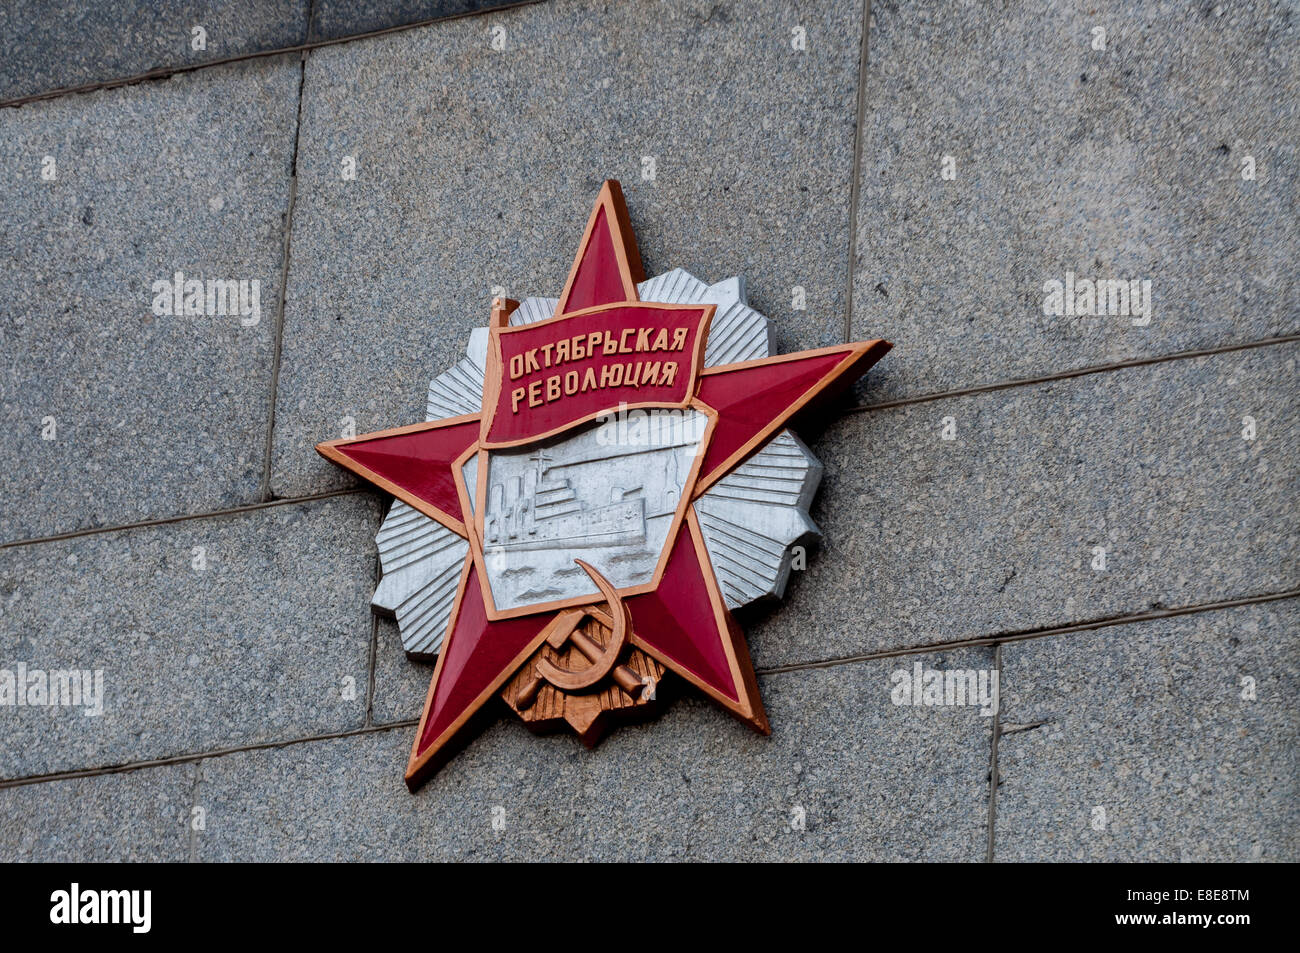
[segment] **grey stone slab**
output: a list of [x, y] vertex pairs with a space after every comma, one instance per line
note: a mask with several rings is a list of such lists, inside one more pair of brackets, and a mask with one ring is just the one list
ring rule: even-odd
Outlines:
[[[980, 4], [873, 3], [854, 290], [855, 336], [889, 338], [897, 347], [874, 373], [870, 401], [1043, 375], [1050, 372], [1300, 332], [1294, 262], [1299, 257], [1300, 101], [1296, 6], [1284, 0], [1194, 5], [1144, 0], [1109, 0], [1084, 6], [1034, 0], [990, 9]], [[1067, 271], [1080, 277], [1150, 280], [1154, 305], [1148, 326], [1134, 326], [1132, 317], [1048, 316], [1043, 311], [1045, 281], [1065, 281]], [[941, 178], [943, 156], [955, 158], [956, 179]], [[1256, 180], [1242, 180], [1243, 158], [1256, 162]], [[1093, 50], [1094, 28], [1105, 29], [1106, 50]]]
[[[360, 0], [315, 0], [312, 11], [312, 35], [315, 40], [355, 35], [442, 17], [450, 17], [497, 8], [518, 5], [522, 0]], [[540, 0], [523, 0], [523, 2], [540, 2]]]
[[[143, 0], [8, 0], [0, 9], [0, 100], [137, 75], [154, 69], [199, 64], [242, 54], [299, 45], [306, 40], [308, 0], [171, 0], [163, 6]], [[196, 49], [195, 27], [203, 28], [202, 49]]]
[[[207, 812], [207, 829], [199, 837], [197, 855], [200, 860], [643, 860], [982, 859], [985, 854], [991, 723], [973, 707], [930, 708], [893, 705], [891, 672], [919, 661], [931, 668], [988, 668], [992, 652], [975, 650], [787, 673], [764, 678], [761, 687], [774, 732], [765, 739], [697, 697], [677, 697], [658, 721], [617, 730], [590, 752], [569, 735], [538, 737], [504, 714], [412, 797], [401, 780], [413, 733], [409, 728], [233, 755], [206, 762], [198, 800]], [[493, 830], [494, 813], [504, 821], [504, 830]], [[792, 829], [801, 808], [805, 829]]]
[[[1045, 627], [1145, 610], [1285, 591], [1300, 585], [1300, 544], [1296, 503], [1300, 466], [1296, 453], [1300, 412], [1295, 366], [1300, 346], [1290, 343], [846, 416], [810, 445], [826, 466], [822, 488], [812, 513], [826, 539], [803, 573], [795, 573], [783, 608], [748, 626], [756, 666], [770, 666]], [[1242, 439], [1245, 416], [1256, 418], [1256, 440]], [[1094, 546], [1107, 549], [1105, 570], [1093, 570]], [[941, 439], [945, 418], [952, 418], [956, 440]]]
[[366, 496], [347, 496], [309, 503], [281, 505], [244, 514], [75, 538], [0, 551], [0, 666], [17, 677], [20, 663], [27, 668], [29, 699], [36, 672], [102, 671], [103, 714], [86, 715], [86, 705], [0, 707], [6, 743], [0, 753], [0, 777], [8, 778], [120, 764], [244, 744], [281, 740], [359, 727], [364, 724], [371, 629], [368, 605], [376, 563], [371, 538], [378, 524], [378, 507]]
[[197, 766], [186, 764], [17, 786], [0, 789], [0, 862], [180, 862], [189, 858], [188, 820], [190, 816]]
[[[0, 422], [7, 436], [0, 450], [6, 489], [0, 508], [0, 541], [217, 509], [258, 500], [263, 467], [278, 291], [299, 78], [299, 63], [282, 60], [222, 67], [207, 72], [0, 111], [0, 202], [6, 227], [0, 233], [0, 278], [7, 290], [0, 303]], [[248, 316], [156, 316], [153, 283], [172, 280], [178, 271], [190, 278], [259, 281], [260, 321], [250, 305]], [[42, 179], [48, 155], [57, 179]]]
[[[348, 484], [351, 478], [317, 457], [313, 444], [340, 436], [347, 417], [363, 432], [423, 419], [428, 381], [463, 356], [470, 329], [486, 324], [493, 287], [517, 297], [559, 294], [602, 180], [621, 180], [648, 274], [681, 267], [712, 283], [743, 274], [753, 305], [773, 319], [783, 350], [829, 343], [842, 338], [861, 8], [859, 4], [766, 4], [753, 9], [699, 2], [676, 4], [546, 2], [315, 51], [307, 64], [292, 255], [274, 442], [273, 488], [281, 495]], [[793, 27], [804, 26], [808, 49], [791, 49]], [[806, 310], [793, 310], [795, 285], [806, 289]], [[643, 156], [654, 160], [655, 179], [643, 181]], [[343, 179], [344, 159], [356, 159], [356, 179]]]
[[1300, 719], [1294, 703], [1300, 688], [1300, 606], [1295, 599], [1102, 630], [1070, 638], [1052, 637], [1005, 646], [1002, 660], [1003, 734], [999, 747], [1000, 786], [997, 802], [995, 859], [1025, 861], [1296, 861], [1300, 856]]
[[377, 640], [375, 664], [374, 694], [372, 702], [372, 719], [377, 725], [419, 718], [435, 666], [433, 662], [418, 662], [408, 659], [404, 651], [396, 623], [391, 619], [382, 616], [377, 619]]

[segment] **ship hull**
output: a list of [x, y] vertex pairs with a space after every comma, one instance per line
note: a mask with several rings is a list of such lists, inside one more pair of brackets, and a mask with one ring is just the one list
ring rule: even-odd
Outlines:
[[488, 544], [495, 550], [504, 552], [570, 548], [576, 549], [639, 544], [645, 541], [645, 500], [637, 499], [612, 504], [582, 513], [557, 517], [537, 521], [532, 532], [522, 539], [513, 539], [503, 544]]

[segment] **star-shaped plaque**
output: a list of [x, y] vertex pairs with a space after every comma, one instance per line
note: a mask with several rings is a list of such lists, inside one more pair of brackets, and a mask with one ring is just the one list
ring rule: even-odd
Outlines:
[[[761, 733], [769, 731], [745, 641], [729, 609], [757, 594], [779, 594], [789, 570], [788, 544], [800, 533], [815, 532], [806, 512], [821, 467], [785, 426], [851, 385], [891, 347], [877, 339], [771, 357], [766, 320], [740, 302], [739, 285], [705, 287], [680, 271], [647, 284], [619, 184], [609, 180], [601, 190], [559, 301], [496, 299], [473, 375], [481, 374], [481, 402], [475, 411], [317, 445], [321, 455], [391, 493], [407, 506], [381, 534], [381, 558], [400, 569], [434, 547], [461, 568], [423, 585], [411, 625], [430, 632], [417, 657], [440, 649], [405, 777], [412, 790], [448, 759], [485, 703], [498, 696], [535, 729], [567, 724], [593, 744], [611, 716], [651, 707], [659, 680], [674, 672]], [[772, 530], [764, 513], [796, 505], [795, 530]], [[751, 334], [759, 333], [761, 357], [717, 363], [724, 351], [743, 356]], [[754, 583], [764, 558], [776, 560], [772, 579]], [[666, 300], [643, 300], [640, 290], [658, 290]], [[384, 536], [414, 540], [385, 548]]]

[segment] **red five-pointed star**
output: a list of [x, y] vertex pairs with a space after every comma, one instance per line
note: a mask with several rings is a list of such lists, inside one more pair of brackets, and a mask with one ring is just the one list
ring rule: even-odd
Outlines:
[[[601, 601], [598, 595], [506, 610], [495, 607], [483, 560], [484, 498], [489, 447], [514, 447], [542, 440], [623, 407], [693, 407], [709, 420], [652, 582], [619, 590], [632, 621], [631, 642], [762, 733], [769, 731], [744, 639], [723, 600], [691, 501], [753, 454], [795, 416], [850, 385], [891, 347], [884, 341], [857, 342], [722, 366], [701, 366], [713, 305], [674, 305], [639, 301], [636, 285], [645, 279], [619, 183], [611, 180], [602, 187], [553, 319], [512, 327], [508, 319], [518, 302], [494, 301], [482, 412], [318, 444], [321, 455], [388, 491], [469, 541], [470, 549], [410, 757], [405, 779], [413, 790], [452, 754], [470, 719], [538, 649], [559, 609]], [[667, 328], [677, 346], [677, 373], [653, 375], [634, 388], [581, 387], [621, 360], [620, 341], [628, 345], [647, 327]], [[532, 355], [563, 340], [572, 345], [562, 399], [547, 400], [544, 386], [528, 388], [513, 386]], [[463, 465], [477, 454], [478, 486], [466, 486]]]

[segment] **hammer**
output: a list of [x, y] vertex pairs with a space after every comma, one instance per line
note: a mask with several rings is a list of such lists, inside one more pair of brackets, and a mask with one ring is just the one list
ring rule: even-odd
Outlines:
[[[605, 656], [605, 649], [577, 628], [584, 618], [590, 616], [613, 630], [615, 622], [610, 615], [594, 607], [582, 609], [570, 609], [559, 614], [548, 627], [550, 631], [544, 640], [554, 649], [560, 650], [568, 641], [593, 664], [599, 661]], [[514, 699], [516, 707], [523, 711], [533, 704], [545, 679], [534, 666], [532, 676], [520, 688]], [[635, 698], [644, 686], [642, 679], [626, 665], [620, 664], [613, 667], [611, 675], [618, 686]]]

